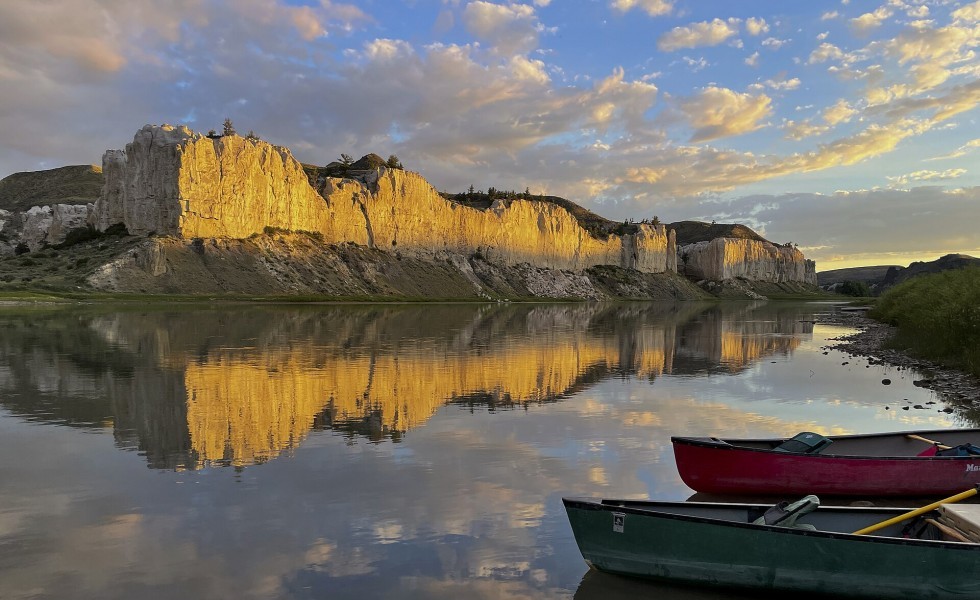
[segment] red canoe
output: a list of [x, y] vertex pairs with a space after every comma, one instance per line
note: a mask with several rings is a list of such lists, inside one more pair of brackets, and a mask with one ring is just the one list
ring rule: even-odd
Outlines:
[[789, 439], [721, 439], [710, 437], [671, 437], [679, 474], [686, 485], [698, 492], [714, 494], [815, 494], [857, 496], [922, 496], [957, 493], [980, 483], [980, 456], [970, 452], [980, 452], [980, 429], [918, 431], [826, 437], [811, 433], [802, 433]]

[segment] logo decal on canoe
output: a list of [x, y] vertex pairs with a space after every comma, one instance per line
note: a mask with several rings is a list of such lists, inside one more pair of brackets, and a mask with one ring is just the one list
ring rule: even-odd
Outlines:
[[966, 472], [975, 472], [980, 471], [980, 466], [979, 466], [975, 464], [970, 464], [966, 465]]
[[613, 519], [613, 531], [616, 533], [623, 533], [624, 529], [625, 513], [619, 513], [616, 512], [612, 513]]

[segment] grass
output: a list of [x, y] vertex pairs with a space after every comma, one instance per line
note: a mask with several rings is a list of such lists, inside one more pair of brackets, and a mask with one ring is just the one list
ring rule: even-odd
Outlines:
[[881, 296], [870, 313], [873, 318], [897, 326], [899, 332], [891, 345], [908, 349], [914, 354], [980, 376], [980, 267], [969, 267], [913, 278], [893, 288]]

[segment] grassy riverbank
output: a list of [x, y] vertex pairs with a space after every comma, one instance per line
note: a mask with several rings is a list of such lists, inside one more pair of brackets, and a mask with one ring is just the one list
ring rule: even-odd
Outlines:
[[895, 347], [906, 348], [912, 353], [980, 376], [980, 268], [974, 267], [947, 271], [915, 278], [897, 286], [880, 297], [869, 316], [898, 327], [898, 333], [892, 343]]

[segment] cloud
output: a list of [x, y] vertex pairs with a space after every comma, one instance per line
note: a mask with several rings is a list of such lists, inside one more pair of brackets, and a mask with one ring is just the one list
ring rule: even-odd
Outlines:
[[764, 39], [761, 45], [767, 48], [774, 50], [778, 50], [784, 45], [788, 44], [792, 40], [783, 40], [773, 37]]
[[769, 26], [764, 18], [749, 17], [745, 22], [747, 34], [748, 33], [753, 36], [758, 36], [769, 31]]
[[897, 176], [889, 176], [885, 178], [895, 185], [904, 186], [914, 182], [930, 181], [955, 179], [960, 177], [966, 173], [966, 169], [956, 168], [942, 171], [928, 170], [920, 170], [908, 174]]
[[669, 52], [684, 48], [692, 48], [704, 46], [714, 46], [722, 43], [738, 33], [737, 27], [739, 23], [739, 19], [730, 19], [726, 21], [717, 18], [709, 22], [694, 23], [685, 27], [676, 27], [658, 39], [657, 45], [660, 50]]
[[610, 6], [615, 9], [624, 13], [635, 8], [641, 9], [652, 17], [668, 15], [673, 11], [673, 0], [612, 0]]
[[893, 14], [889, 8], [883, 6], [870, 13], [866, 13], [849, 21], [852, 31], [857, 35], [866, 35], [878, 27]]
[[951, 16], [953, 20], [973, 24], [980, 21], [980, 0], [973, 3], [962, 7], [952, 12]]
[[468, 31], [477, 37], [487, 41], [501, 52], [523, 54], [537, 47], [539, 34], [541, 28], [533, 7], [525, 4], [500, 5], [480, 0], [468, 3], [463, 13], [463, 20]]
[[927, 160], [942, 160], [961, 157], [971, 152], [975, 148], [980, 148], [980, 138], [976, 138], [964, 144], [952, 152], [948, 154], [932, 158]]
[[757, 51], [751, 55], [744, 60], [745, 64], [752, 67], [756, 67], [759, 65], [759, 61], [760, 53]]
[[789, 120], [782, 125], [786, 138], [798, 141], [806, 138], [824, 134], [831, 129], [826, 125], [814, 125], [808, 119], [800, 122]]
[[709, 87], [696, 96], [682, 102], [680, 108], [687, 118], [694, 131], [690, 142], [696, 143], [748, 133], [762, 127], [760, 121], [768, 117], [772, 112], [771, 99], [763, 94], [756, 95], [742, 94], [726, 88]]
[[824, 111], [822, 116], [825, 122], [829, 125], [834, 126], [850, 120], [858, 111], [851, 106], [846, 100], [842, 99]]
[[828, 42], [822, 42], [810, 55], [807, 62], [810, 64], [822, 63], [831, 60], [838, 60], [844, 57], [844, 53], [836, 46]]

